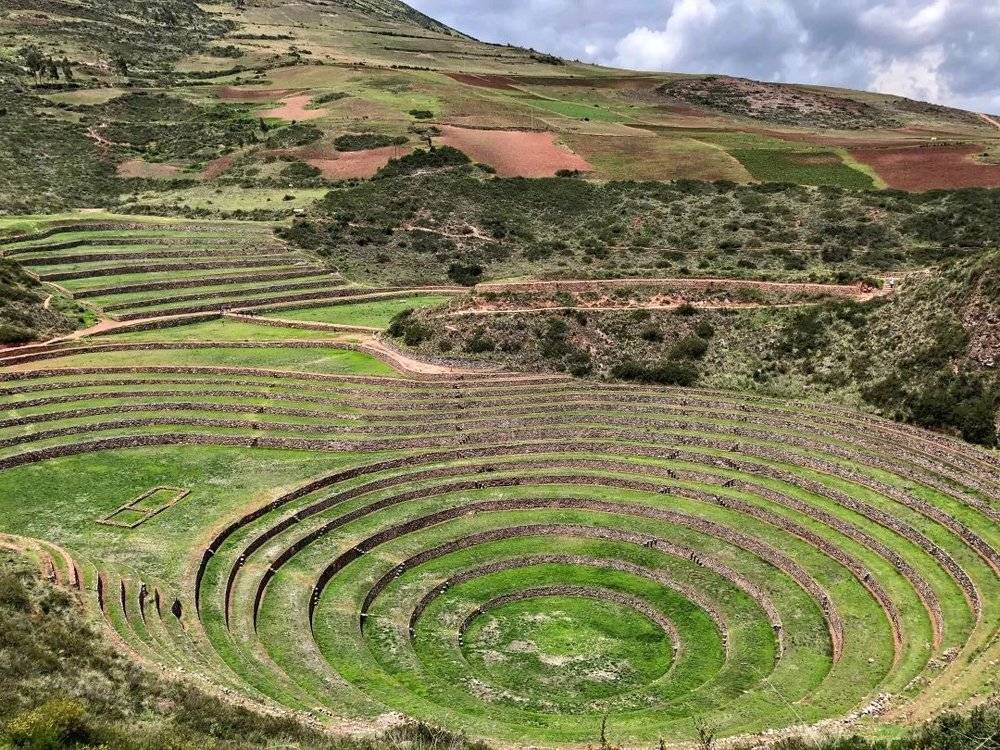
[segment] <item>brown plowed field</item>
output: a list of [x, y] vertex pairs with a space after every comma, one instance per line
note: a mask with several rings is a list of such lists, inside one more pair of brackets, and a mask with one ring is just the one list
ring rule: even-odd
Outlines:
[[935, 189], [951, 189], [967, 187], [1000, 187], [1000, 165], [989, 165], [975, 162], [972, 157], [981, 151], [983, 147], [976, 145], [960, 145], [956, 146], [930, 146], [882, 148], [872, 147], [851, 148], [850, 153], [858, 160], [872, 167], [885, 182], [892, 188], [917, 192]]
[[377, 171], [388, 163], [391, 159], [408, 154], [412, 149], [404, 147], [389, 147], [353, 152], [339, 152], [335, 154], [335, 158], [311, 158], [306, 160], [308, 164], [320, 170], [325, 178], [334, 180], [349, 179], [364, 179], [371, 178]]
[[472, 129], [443, 125], [439, 142], [461, 150], [477, 161], [494, 167], [499, 175], [506, 177], [552, 177], [560, 170], [590, 171], [592, 167], [585, 159], [556, 143], [553, 134], [544, 132], [488, 130]]
[[463, 73], [446, 73], [446, 75], [456, 81], [464, 84], [486, 88], [501, 90], [517, 90], [512, 84], [512, 79], [506, 76], [484, 74], [484, 75], [469, 74]]

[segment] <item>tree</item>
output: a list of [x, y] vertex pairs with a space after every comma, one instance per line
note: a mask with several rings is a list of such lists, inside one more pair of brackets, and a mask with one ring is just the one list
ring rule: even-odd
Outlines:
[[116, 72], [123, 77], [129, 77], [129, 62], [124, 56], [119, 55], [114, 58], [113, 63]]
[[60, 65], [64, 78], [68, 81], [72, 81], [73, 77], [72, 66], [69, 60], [65, 57], [63, 57]]
[[55, 80], [59, 80], [59, 66], [53, 59], [49, 58], [46, 62], [46, 69], [49, 77]]
[[30, 46], [20, 50], [20, 55], [24, 62], [25, 66], [29, 72], [37, 77], [46, 69], [47, 63], [46, 58], [38, 48], [34, 46]]

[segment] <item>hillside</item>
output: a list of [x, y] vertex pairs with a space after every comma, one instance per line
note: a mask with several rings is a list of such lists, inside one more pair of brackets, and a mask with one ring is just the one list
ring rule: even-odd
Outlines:
[[1000, 128], [982, 115], [875, 93], [734, 78], [615, 70], [558, 59], [541, 50], [483, 43], [393, 0], [156, 0], [146, 3], [0, 0], [0, 684], [0, 749], [11, 750], [215, 749], [466, 750], [509, 748], [868, 750], [997, 750], [1000, 643]]
[[[594, 180], [718, 180], [840, 186], [857, 190], [893, 187], [909, 190], [1000, 185], [1000, 129], [979, 115], [884, 95], [827, 88], [755, 82], [730, 77], [632, 73], [564, 61], [533, 50], [480, 43], [394, 1], [317, 2], [264, 0], [200, 6], [186, 0], [158, 0], [133, 13], [132, 7], [105, 1], [92, 8], [56, 2], [29, 9], [8, 1], [1, 10], [0, 86], [11, 93], [0, 151], [39, 167], [37, 179], [19, 169], [2, 189], [8, 211], [94, 206], [221, 215], [260, 206], [264, 192], [289, 164], [315, 177], [314, 186], [371, 176], [393, 156], [429, 142], [457, 147], [504, 176], [550, 177], [561, 170], [579, 172]], [[184, 149], [162, 143], [158, 131], [139, 141], [118, 136], [141, 121], [163, 132], [182, 127], [191, 133]], [[150, 119], [139, 99], [163, 94], [175, 103]], [[379, 136], [363, 149], [344, 148], [337, 138], [355, 132]], [[267, 206], [274, 217], [289, 216], [294, 206]], [[84, 193], [73, 185], [82, 178], [94, 181], [95, 189]], [[293, 137], [278, 136], [295, 121], [301, 132]], [[41, 122], [42, 129], [22, 130], [28, 121]], [[207, 195], [221, 189], [226, 200], [210, 200]]]
[[754, 392], [780, 397], [820, 399], [873, 409], [892, 418], [959, 433], [969, 441], [994, 446], [1000, 444], [1000, 381], [996, 369], [1000, 346], [1000, 256], [996, 251], [905, 278], [897, 288], [868, 294], [848, 288], [765, 284], [734, 289], [724, 282], [704, 283], [696, 279], [652, 280], [610, 291], [608, 286], [554, 282], [550, 285], [483, 284], [472, 298], [398, 319], [392, 334], [429, 356], [453, 353], [523, 369], [545, 369], [583, 375]]

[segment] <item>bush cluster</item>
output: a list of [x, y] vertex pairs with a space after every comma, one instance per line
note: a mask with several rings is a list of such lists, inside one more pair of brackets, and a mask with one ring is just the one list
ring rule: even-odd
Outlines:
[[334, 144], [337, 150], [343, 152], [361, 151], [387, 147], [394, 145], [405, 145], [408, 141], [407, 136], [393, 136], [376, 133], [353, 133], [342, 135], [335, 139]]

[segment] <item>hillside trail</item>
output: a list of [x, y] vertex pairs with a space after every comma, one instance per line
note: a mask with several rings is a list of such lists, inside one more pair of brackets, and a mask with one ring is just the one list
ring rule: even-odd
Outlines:
[[384, 340], [377, 336], [366, 336], [358, 340], [359, 348], [387, 362], [401, 371], [421, 375], [485, 375], [499, 373], [496, 368], [472, 368], [432, 362], [415, 358], [387, 344]]
[[1000, 120], [995, 119], [991, 116], [984, 113], [979, 113], [980, 118], [981, 118], [988, 123], [1000, 129]]
[[98, 126], [89, 126], [86, 132], [87, 136], [94, 140], [99, 144], [106, 147], [113, 147], [117, 145], [113, 142], [108, 140], [98, 132], [99, 128], [107, 127], [108, 123], [102, 123]]
[[[513, 314], [535, 314], [555, 312], [605, 312], [628, 311], [673, 311], [692, 303], [671, 303], [673, 304], [620, 306], [603, 305], [570, 307], [564, 306], [500, 309], [470, 309], [438, 314], [434, 318], [455, 318], [467, 316], [495, 316]], [[693, 304], [695, 308], [700, 310], [743, 309], [781, 309], [807, 307], [818, 303], [812, 302], [802, 303], [770, 304], [761, 303]]]
[[839, 297], [866, 301], [893, 293], [889, 283], [880, 288], [874, 288], [865, 284], [847, 285], [823, 284], [803, 282], [774, 282], [745, 279], [710, 278], [693, 278], [629, 278], [607, 279], [573, 279], [513, 282], [489, 282], [475, 286], [475, 292], [493, 292], [497, 293], [539, 291], [550, 289], [557, 291], [587, 291], [611, 288], [634, 288], [664, 286], [675, 286], [683, 288], [709, 287], [755, 289], [764, 292], [786, 292], [810, 294], [829, 294]]

